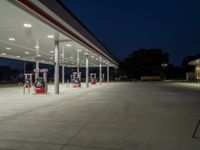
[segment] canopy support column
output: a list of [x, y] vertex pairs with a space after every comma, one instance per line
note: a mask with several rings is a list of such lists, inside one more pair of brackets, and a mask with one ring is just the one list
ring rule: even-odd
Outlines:
[[54, 67], [55, 72], [54, 73], [54, 90], [55, 94], [59, 94], [59, 48], [58, 33], [57, 35], [57, 39], [55, 39], [55, 43], [54, 58], [55, 58], [54, 63], [55, 66]]
[[[39, 70], [39, 62], [40, 61], [36, 60], [36, 70]], [[36, 79], [39, 77], [39, 73], [37, 71], [35, 74], [35, 81], [36, 83]]]
[[102, 83], [102, 65], [101, 58], [100, 58], [99, 71], [99, 82], [101, 86]]
[[86, 86], [88, 89], [89, 85], [89, 66], [88, 55], [86, 55]]
[[65, 60], [64, 47], [63, 45], [62, 54], [63, 59], [62, 72], [62, 83], [64, 86], [65, 82], [65, 64], [64, 66]]
[[107, 65], [107, 83], [111, 82], [108, 80], [110, 80], [109, 77], [109, 65]]
[[80, 62], [79, 57], [79, 50], [77, 50], [77, 76], [80, 80], [80, 74], [79, 71], [80, 73], [79, 68], [79, 60]]

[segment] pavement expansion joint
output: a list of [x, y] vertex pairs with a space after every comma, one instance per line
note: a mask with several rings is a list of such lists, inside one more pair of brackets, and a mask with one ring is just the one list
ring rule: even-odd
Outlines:
[[98, 150], [124, 150], [122, 149], [116, 148], [118, 149], [114, 148], [103, 147], [95, 146], [91, 146], [79, 145], [71, 144], [67, 146], [74, 147], [78, 147], [85, 148], [93, 150], [93, 149]]

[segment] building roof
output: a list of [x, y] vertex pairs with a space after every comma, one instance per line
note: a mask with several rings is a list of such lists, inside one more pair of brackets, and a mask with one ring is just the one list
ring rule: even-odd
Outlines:
[[[12, 1], [2, 0], [0, 3], [0, 16], [1, 20], [0, 29], [0, 44], [1, 48], [0, 52], [2, 57], [13, 58], [23, 60], [35, 61], [36, 59], [42, 60], [43, 63], [50, 63], [53, 56], [54, 55], [50, 52], [54, 50], [54, 40], [46, 37], [51, 36], [56, 37], [54, 32], [59, 33], [60, 48], [61, 56], [64, 55], [64, 59], [60, 61], [67, 66], [72, 66], [76, 64], [77, 52], [79, 50], [81, 50], [80, 54], [80, 58], [83, 62], [82, 61], [82, 66], [84, 66], [85, 53], [88, 53], [90, 57], [90, 66], [98, 65], [99, 60], [101, 59], [104, 65], [114, 66], [118, 66], [118, 61], [105, 47], [72, 13], [57, 0], [20, 0]], [[22, 26], [26, 24], [25, 23], [33, 25], [29, 29]], [[10, 41], [9, 38], [13, 38], [11, 37], [15, 37], [16, 41]], [[5, 49], [10, 48], [10, 51]], [[59, 57], [62, 59], [63, 57]]]

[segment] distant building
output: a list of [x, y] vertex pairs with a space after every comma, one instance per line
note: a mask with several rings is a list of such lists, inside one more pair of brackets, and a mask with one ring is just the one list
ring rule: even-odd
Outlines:
[[194, 69], [195, 75], [195, 77], [197, 81], [200, 81], [200, 58], [196, 58], [198, 59], [195, 59], [191, 61], [188, 62], [189, 65], [191, 65], [195, 66], [195, 71]]

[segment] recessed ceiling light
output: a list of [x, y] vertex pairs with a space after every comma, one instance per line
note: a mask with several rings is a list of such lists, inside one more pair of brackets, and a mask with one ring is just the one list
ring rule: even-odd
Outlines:
[[20, 57], [22, 56], [17, 55], [19, 56], [15, 56], [19, 58]]
[[70, 58], [72, 59], [74, 57], [71, 56]]
[[36, 56], [41, 57], [41, 55], [39, 54]]
[[11, 41], [15, 41], [15, 38], [11, 37], [9, 37], [10, 42]]
[[79, 49], [77, 51], [79, 52], [83, 51]]
[[54, 37], [54, 35], [49, 35], [47, 36], [49, 39], [53, 39]]
[[94, 56], [90, 56], [93, 58], [94, 58]]
[[39, 49], [39, 46], [37, 45], [33, 47], [36, 49]]
[[86, 55], [88, 55], [88, 53], [83, 53]]
[[71, 47], [71, 44], [68, 44], [65, 46], [70, 47]]
[[28, 23], [24, 23], [23, 27], [24, 26], [26, 28], [31, 28], [32, 26], [32, 25]]
[[6, 50], [11, 50], [11, 48], [10, 47], [6, 47]]
[[54, 53], [54, 51], [50, 51], [50, 53]]
[[25, 52], [25, 54], [29, 54], [29, 52]]
[[6, 53], [2, 53], [2, 55], [8, 55]]

